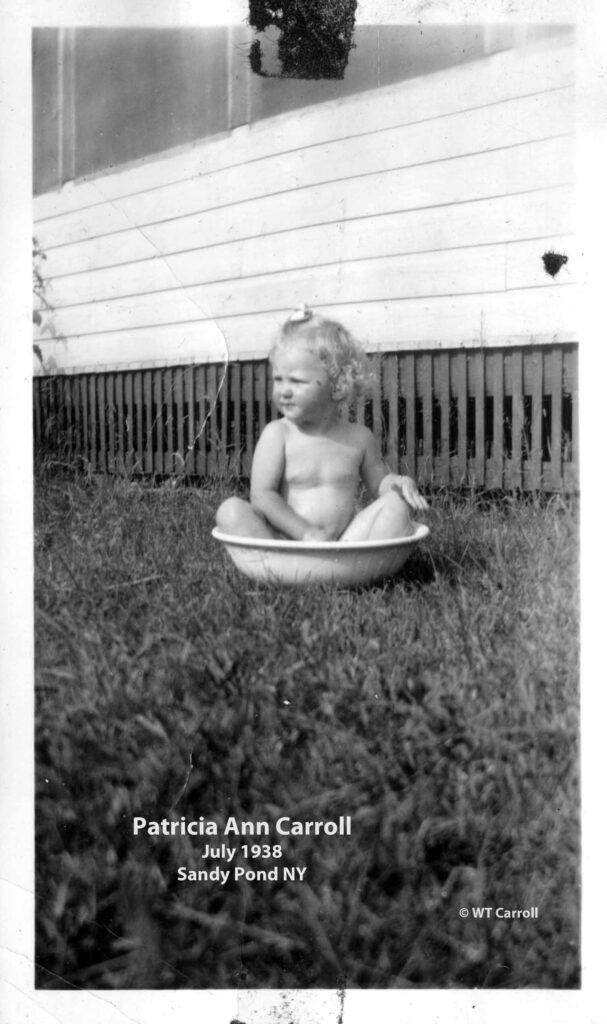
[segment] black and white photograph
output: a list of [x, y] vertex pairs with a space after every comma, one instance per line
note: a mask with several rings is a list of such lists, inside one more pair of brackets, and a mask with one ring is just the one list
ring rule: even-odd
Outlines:
[[[37, 4], [15, 27], [15, 54], [28, 52], [22, 108], [24, 158], [3, 240], [19, 296], [2, 304], [9, 351], [21, 346], [15, 386], [3, 399], [7, 574], [2, 618], [13, 638], [6, 771], [12, 856], [7, 888], [8, 917], [27, 926], [31, 960], [8, 944], [9, 971], [29, 972], [29, 992], [7, 975], [7, 1021], [172, 1021], [182, 1009], [214, 1024], [349, 1024], [376, 1014], [393, 1021], [592, 1020], [584, 985], [592, 944], [581, 939], [587, 880], [581, 790], [583, 747], [581, 673], [580, 522], [590, 459], [582, 454], [584, 370], [590, 276], [581, 209], [580, 169], [595, 137], [582, 117], [598, 103], [586, 20], [571, 4], [435, 3], [400, 0], [235, 0], [231, 3]], [[4, 41], [5, 83], [18, 62]], [[8, 126], [17, 111], [5, 84]]]

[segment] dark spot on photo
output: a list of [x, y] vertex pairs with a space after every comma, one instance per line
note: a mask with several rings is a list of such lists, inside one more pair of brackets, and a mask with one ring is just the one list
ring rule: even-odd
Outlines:
[[563, 265], [565, 265], [568, 261], [568, 256], [563, 254], [559, 254], [552, 251], [548, 251], [541, 257], [546, 271], [550, 276], [555, 277]]

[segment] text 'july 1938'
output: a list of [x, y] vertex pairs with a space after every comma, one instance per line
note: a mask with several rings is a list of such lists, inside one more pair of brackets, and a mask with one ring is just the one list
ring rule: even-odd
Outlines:
[[302, 882], [305, 878], [308, 866], [284, 863], [285, 854], [289, 854], [280, 841], [234, 843], [235, 837], [348, 837], [352, 835], [352, 820], [350, 815], [341, 815], [335, 820], [298, 820], [285, 815], [271, 822], [264, 820], [241, 820], [231, 816], [222, 823], [208, 818], [188, 819], [184, 816], [174, 819], [149, 820], [142, 816], [133, 817], [132, 828], [134, 837], [231, 837], [227, 842], [206, 842], [200, 849], [191, 851], [195, 859], [205, 862], [202, 868], [192, 863], [180, 865], [177, 869], [177, 882], [207, 882], [225, 885], [229, 882]]

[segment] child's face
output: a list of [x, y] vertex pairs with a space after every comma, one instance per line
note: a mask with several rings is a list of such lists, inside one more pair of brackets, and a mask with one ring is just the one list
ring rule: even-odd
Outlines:
[[314, 352], [303, 344], [294, 343], [280, 347], [275, 352], [273, 362], [273, 401], [286, 419], [299, 425], [320, 424], [327, 415], [333, 416], [336, 406], [333, 396], [333, 389], [324, 364]]

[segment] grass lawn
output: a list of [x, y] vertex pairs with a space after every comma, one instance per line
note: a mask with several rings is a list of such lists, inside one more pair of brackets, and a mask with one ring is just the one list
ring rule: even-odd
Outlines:
[[[265, 587], [241, 578], [209, 534], [215, 509], [229, 487], [155, 487], [135, 482], [53, 473], [48, 467], [39, 472], [36, 491], [37, 845], [37, 985], [52, 988], [458, 987], [565, 988], [579, 986], [578, 623], [577, 527], [573, 502], [434, 496], [428, 521], [432, 532], [399, 577], [382, 586], [354, 591]], [[335, 820], [351, 816], [352, 836], [224, 837], [225, 821]], [[219, 822], [219, 836], [133, 836], [134, 817]], [[281, 858], [202, 862], [201, 850], [207, 845], [281, 844]], [[302, 881], [233, 879], [234, 866], [268, 870], [274, 866], [307, 868]], [[179, 882], [176, 871], [231, 867], [228, 881]], [[522, 910], [537, 907], [537, 919], [498, 917], [496, 909]], [[473, 907], [494, 908], [490, 917], [459, 916]]]

